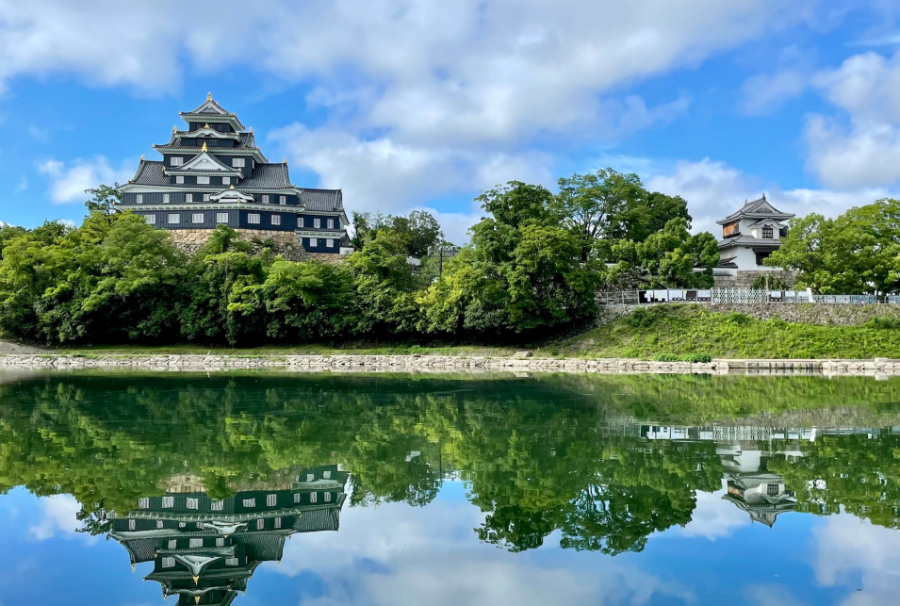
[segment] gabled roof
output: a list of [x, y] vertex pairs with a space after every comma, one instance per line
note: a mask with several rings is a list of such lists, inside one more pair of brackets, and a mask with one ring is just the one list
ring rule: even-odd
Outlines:
[[285, 163], [265, 164], [257, 163], [251, 176], [242, 180], [238, 185], [238, 189], [281, 189], [291, 187], [287, 166]]
[[763, 219], [786, 220], [794, 217], [795, 215], [777, 210], [769, 203], [764, 194], [760, 199], [745, 203], [741, 209], [722, 220], [717, 221], [718, 224], [727, 224], [743, 218], [756, 219]]
[[718, 247], [722, 249], [734, 246], [739, 246], [755, 248], [779, 248], [782, 244], [782, 240], [771, 238], [758, 238], [748, 235], [742, 235], [740, 236], [727, 238], [718, 242]]
[[169, 172], [178, 173], [185, 171], [202, 171], [206, 172], [211, 171], [233, 173], [241, 172], [225, 164], [213, 155], [204, 149], [188, 162], [181, 166], [169, 170]]
[[161, 161], [151, 161], [142, 159], [134, 177], [129, 183], [148, 185], [170, 185], [170, 181], [164, 172], [165, 164]]
[[762, 226], [767, 224], [776, 226], [780, 228], [786, 226], [782, 222], [775, 219], [761, 219], [751, 224], [750, 223], [750, 227]]
[[244, 130], [244, 126], [240, 122], [235, 114], [228, 112], [212, 99], [211, 93], [209, 93], [205, 102], [193, 110], [186, 112], [179, 112], [182, 117], [186, 119], [193, 117], [201, 119], [208, 118], [218, 121], [226, 121], [233, 122], [238, 127], [237, 130]]

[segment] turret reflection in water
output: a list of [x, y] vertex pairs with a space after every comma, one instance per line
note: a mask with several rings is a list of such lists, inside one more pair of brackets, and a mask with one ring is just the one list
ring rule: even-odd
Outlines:
[[136, 509], [122, 515], [110, 514], [110, 535], [127, 549], [132, 565], [153, 561], [153, 571], [144, 578], [161, 584], [164, 598], [177, 593], [178, 604], [227, 605], [233, 601], [238, 591], [245, 592], [250, 578], [262, 562], [281, 560], [285, 541], [295, 533], [338, 531], [340, 512], [346, 496], [344, 491], [349, 475], [336, 465], [294, 471], [289, 481], [258, 482], [224, 499], [212, 499], [203, 491], [203, 487], [189, 480], [173, 481], [167, 492], [160, 496], [141, 498]]

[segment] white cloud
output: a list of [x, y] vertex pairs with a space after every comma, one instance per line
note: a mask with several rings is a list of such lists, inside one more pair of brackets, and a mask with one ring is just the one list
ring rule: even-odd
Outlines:
[[804, 136], [809, 149], [808, 168], [815, 172], [826, 186], [840, 188], [868, 187], [900, 183], [900, 50], [892, 57], [888, 58], [873, 52], [860, 54], [849, 58], [837, 69], [820, 71], [813, 79], [813, 83], [829, 101], [846, 113], [847, 123], [820, 115], [812, 115], [806, 123]]
[[285, 546], [284, 557], [279, 567], [263, 564], [270, 570], [291, 577], [310, 570], [322, 579], [325, 588], [323, 597], [303, 600], [312, 606], [397, 605], [432, 604], [436, 606], [463, 604], [473, 605], [520, 604], [524, 606], [542, 606], [546, 604], [645, 604], [660, 596], [685, 603], [691, 602], [695, 597], [676, 582], [663, 580], [603, 554], [581, 554], [552, 547], [550, 540], [544, 548], [546, 564], [524, 554], [514, 554], [478, 543], [471, 530], [480, 525], [485, 515], [475, 507], [463, 502], [446, 503], [439, 500], [423, 509], [396, 504], [386, 504], [376, 509], [344, 509], [339, 533], [320, 533], [297, 536]]
[[28, 185], [29, 185], [27, 177], [24, 175], [22, 175], [14, 192], [18, 193], [22, 192], [28, 189]]
[[751, 521], [747, 513], [737, 508], [734, 504], [722, 499], [726, 491], [725, 482], [723, 479], [723, 488], [715, 493], [697, 492], [696, 496], [697, 504], [691, 515], [691, 521], [682, 528], [674, 529], [680, 536], [689, 537], [704, 537], [710, 540], [729, 537], [739, 528], [749, 525]]
[[37, 524], [29, 528], [29, 535], [36, 540], [42, 541], [59, 536], [66, 539], [80, 538], [91, 544], [96, 542], [97, 538], [77, 531], [83, 526], [76, 517], [81, 508], [77, 500], [70, 495], [55, 495], [48, 497], [43, 497], [39, 499], [40, 508], [42, 512], [42, 518]]
[[130, 161], [124, 161], [119, 169], [113, 168], [105, 156], [96, 156], [91, 160], [77, 160], [69, 165], [54, 159], [46, 160], [38, 166], [39, 172], [48, 176], [51, 184], [49, 192], [51, 200], [57, 204], [84, 201], [87, 197], [85, 190], [101, 184], [113, 185], [115, 183], [124, 183], [134, 175], [134, 163]]
[[803, 188], [782, 190], [777, 184], [766, 183], [724, 163], [706, 158], [698, 162], [679, 161], [671, 172], [652, 175], [645, 181], [648, 189], [674, 195], [680, 195], [688, 201], [689, 211], [693, 218], [694, 231], [710, 231], [716, 235], [719, 231], [715, 222], [738, 209], [747, 200], [754, 200], [764, 193], [773, 204], [781, 210], [801, 216], [814, 212], [834, 217], [852, 207], [871, 203], [880, 198], [900, 196], [898, 190], [883, 188], [862, 188], [851, 190], [809, 189]]
[[786, 101], [800, 95], [807, 88], [809, 76], [797, 68], [786, 68], [772, 73], [758, 74], [747, 79], [742, 86], [743, 95], [740, 104], [741, 109], [745, 114], [756, 115], [770, 114], [775, 111]]
[[[896, 599], [896, 590], [900, 565], [900, 534], [895, 530], [874, 525], [850, 515], [829, 516], [821, 526], [814, 529], [814, 557], [813, 566], [817, 581], [824, 586], [838, 586], [849, 585], [847, 595], [841, 606], [863, 606], [894, 603]], [[862, 587], [864, 592], [855, 592], [856, 587]]]

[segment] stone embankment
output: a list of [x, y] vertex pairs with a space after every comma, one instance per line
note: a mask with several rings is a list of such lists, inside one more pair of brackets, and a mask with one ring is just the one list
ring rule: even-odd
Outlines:
[[0, 355], [0, 368], [61, 369], [124, 369], [185, 371], [239, 369], [280, 369], [299, 372], [330, 371], [357, 372], [500, 372], [605, 373], [747, 374], [768, 375], [857, 375], [884, 378], [900, 374], [900, 360], [883, 359], [865, 360], [714, 360], [709, 363], [663, 362], [628, 359], [557, 359], [533, 358], [529, 352], [517, 357], [489, 357], [402, 355], [308, 355], [247, 357], [220, 355], [93, 356], [39, 355]]

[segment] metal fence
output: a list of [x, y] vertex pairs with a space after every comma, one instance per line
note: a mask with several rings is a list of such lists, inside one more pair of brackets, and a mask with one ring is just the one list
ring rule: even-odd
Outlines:
[[[789, 290], [785, 291], [731, 288], [713, 288], [709, 289], [664, 289], [597, 292], [597, 302], [601, 305], [630, 305], [683, 302], [710, 303], [810, 303], [833, 304], [874, 304], [882, 302], [876, 295], [816, 295], [808, 291]], [[900, 305], [900, 295], [888, 295], [882, 303]]]

